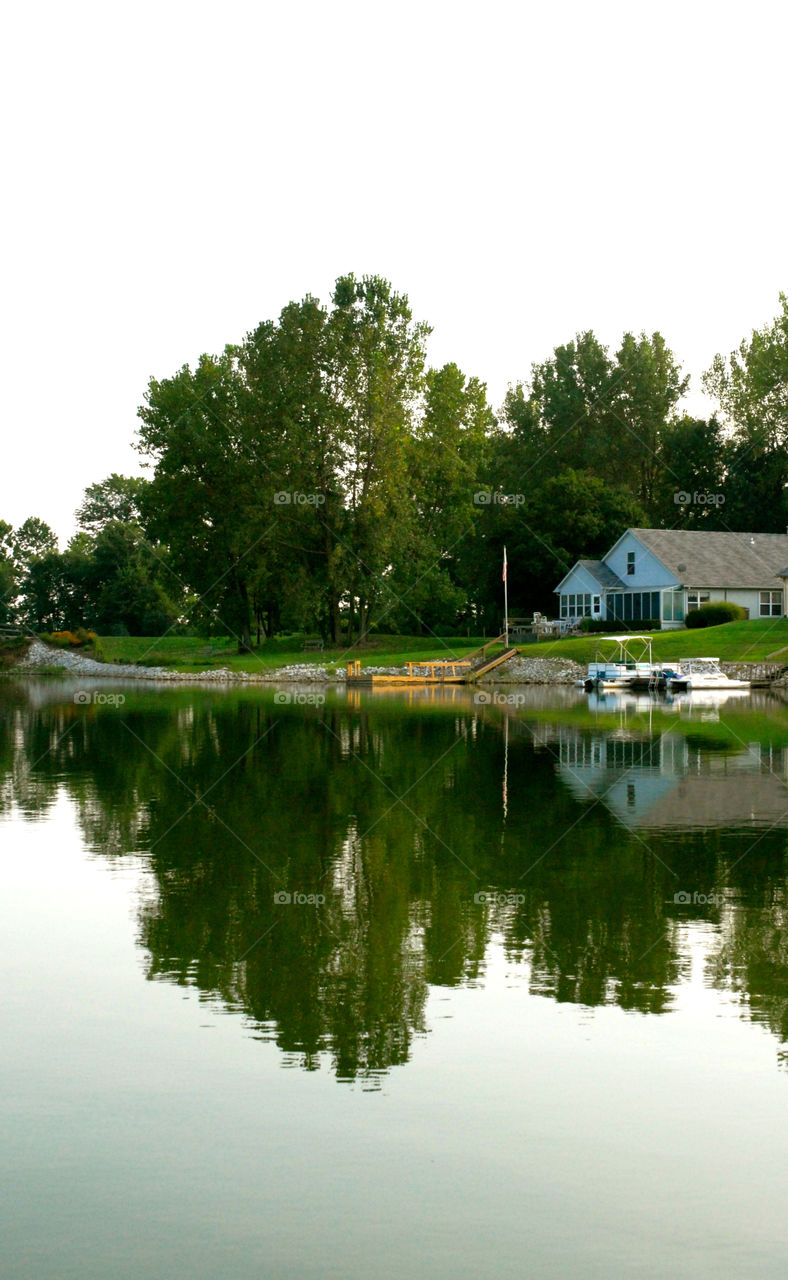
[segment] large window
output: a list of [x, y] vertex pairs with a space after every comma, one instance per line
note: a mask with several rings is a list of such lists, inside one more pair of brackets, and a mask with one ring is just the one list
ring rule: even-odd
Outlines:
[[662, 617], [664, 621], [675, 621], [679, 622], [684, 620], [684, 612], [683, 593], [680, 591], [673, 591], [667, 590], [663, 592], [663, 606]]
[[560, 596], [560, 614], [561, 618], [592, 616], [592, 597], [590, 593], [578, 593]]
[[687, 595], [687, 613], [710, 601], [710, 592], [697, 590], [695, 591], [689, 591]]
[[775, 591], [760, 591], [760, 617], [778, 617], [782, 616], [783, 610], [783, 593], [780, 589]]
[[660, 620], [660, 591], [646, 592], [610, 593], [606, 599], [607, 606], [606, 620], [610, 622]]

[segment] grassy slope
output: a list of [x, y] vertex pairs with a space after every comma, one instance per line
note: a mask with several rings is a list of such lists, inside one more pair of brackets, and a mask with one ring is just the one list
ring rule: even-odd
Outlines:
[[314, 664], [331, 667], [344, 666], [350, 658], [358, 658], [364, 666], [400, 666], [405, 662], [433, 657], [448, 659], [465, 657], [485, 642], [481, 639], [436, 639], [431, 637], [377, 636], [362, 648], [349, 651], [341, 647], [304, 652], [302, 639], [280, 639], [267, 642], [252, 655], [238, 655], [235, 640], [217, 637], [209, 640], [193, 637], [166, 636], [162, 639], [139, 637], [107, 637], [100, 640], [100, 654], [106, 662], [138, 663], [151, 666], [164, 666], [181, 671], [203, 671], [221, 667], [240, 672], [273, 671], [283, 666], [295, 664]]
[[[195, 637], [167, 636], [161, 639], [142, 637], [106, 637], [99, 642], [103, 660], [162, 666], [185, 671], [202, 671], [222, 667], [241, 672], [271, 671], [288, 664], [314, 664], [342, 667], [351, 656], [359, 658], [363, 666], [393, 666], [430, 657], [463, 658], [483, 644], [481, 638], [445, 638], [397, 636], [376, 636], [364, 647], [350, 651], [340, 648], [304, 652], [302, 638], [287, 638], [268, 641], [252, 655], [238, 655], [235, 640], [217, 637], [209, 640]], [[653, 653], [656, 660], [675, 660], [685, 657], [711, 655], [726, 661], [762, 661], [788, 644], [788, 618], [727, 623], [713, 628], [653, 634]], [[594, 660], [599, 643], [597, 635], [519, 646], [522, 657], [570, 658], [582, 665]], [[772, 661], [788, 665], [788, 649]]]
[[[788, 644], [788, 618], [727, 623], [711, 628], [653, 633], [653, 655], [658, 661], [710, 655], [725, 661], [759, 662]], [[553, 657], [570, 658], [584, 665], [594, 659], [599, 643], [598, 635], [522, 646], [519, 652], [525, 657]], [[787, 651], [772, 660], [777, 663], [788, 665]]]

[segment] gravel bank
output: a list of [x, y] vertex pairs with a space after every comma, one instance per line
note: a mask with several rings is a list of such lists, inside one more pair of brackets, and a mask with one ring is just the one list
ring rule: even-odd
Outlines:
[[[15, 669], [24, 671], [45, 670], [58, 670], [76, 675], [114, 679], [125, 678], [156, 681], [190, 682], [273, 683], [278, 682], [301, 683], [344, 683], [347, 671], [313, 664], [292, 664], [274, 671], [236, 672], [225, 668], [189, 673], [177, 672], [168, 668], [116, 663], [102, 663], [79, 652], [52, 647], [35, 639]], [[402, 674], [406, 669], [393, 667], [364, 667], [367, 674]]]
[[[345, 683], [346, 671], [344, 667], [336, 668], [304, 663], [288, 665], [277, 670], [247, 673], [231, 671], [225, 668], [195, 673], [183, 673], [160, 667], [147, 667], [130, 664], [102, 663], [79, 652], [50, 647], [37, 640], [32, 642], [25, 656], [18, 665], [18, 670], [54, 669], [78, 675], [115, 679], [122, 677], [140, 680], [183, 682], [273, 683], [278, 682], [307, 683]], [[510, 660], [488, 676], [483, 683], [571, 684], [586, 673], [578, 664], [557, 658], [533, 659], [517, 659]], [[406, 674], [405, 667], [363, 666], [364, 674]]]
[[[306, 663], [292, 664], [275, 670], [246, 673], [231, 671], [225, 668], [192, 673], [183, 673], [160, 667], [146, 667], [129, 664], [102, 663], [79, 652], [50, 647], [35, 639], [14, 670], [56, 669], [76, 675], [115, 679], [122, 678], [168, 682], [344, 684], [346, 680], [346, 666], [329, 667]], [[504, 684], [570, 686], [585, 678], [586, 666], [559, 657], [527, 659], [516, 656], [479, 681], [480, 686]], [[773, 663], [722, 662], [723, 671], [739, 678], [763, 681], [778, 675], [780, 668]], [[408, 674], [405, 667], [365, 666], [364, 675], [378, 674], [399, 675]], [[783, 668], [780, 685], [788, 684], [788, 668]]]

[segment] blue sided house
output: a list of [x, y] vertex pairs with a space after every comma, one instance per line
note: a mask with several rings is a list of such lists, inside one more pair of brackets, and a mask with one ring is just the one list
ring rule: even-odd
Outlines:
[[743, 607], [750, 618], [780, 617], [786, 615], [786, 580], [788, 576], [788, 535], [655, 529], [628, 529], [601, 560], [579, 560], [556, 587], [561, 622], [571, 626], [585, 616], [608, 622], [658, 622], [662, 630], [682, 626], [687, 613], [709, 601], [728, 600]]

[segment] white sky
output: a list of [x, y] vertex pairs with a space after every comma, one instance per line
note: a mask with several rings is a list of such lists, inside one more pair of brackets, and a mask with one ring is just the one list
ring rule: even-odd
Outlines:
[[165, 377], [206, 350], [215, 352], [308, 291], [327, 301], [335, 277], [346, 272], [382, 274], [409, 296], [416, 317], [432, 323], [431, 363], [451, 361], [487, 382], [492, 402], [574, 332], [589, 327], [612, 346], [625, 330], [660, 330], [694, 381], [688, 409], [707, 411], [698, 380], [717, 350], [728, 351], [778, 312], [778, 292], [788, 288], [785, 70], [788, 9], [779, 2], [560, 3], [308, 2], [106, 4], [8, 6], [3, 22], [0, 85], [4, 125], [2, 349], [5, 358], [0, 445], [0, 517], [16, 524], [36, 513], [67, 539], [83, 489], [111, 472], [139, 470], [131, 444], [148, 376]]

